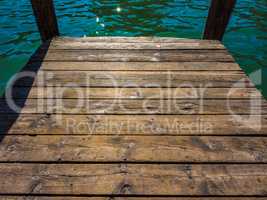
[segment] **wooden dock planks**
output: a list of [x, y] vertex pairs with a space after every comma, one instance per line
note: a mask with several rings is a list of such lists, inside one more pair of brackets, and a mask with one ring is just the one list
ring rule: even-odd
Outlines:
[[[122, 71], [110, 72], [96, 71], [92, 72], [84, 71], [53, 71], [53, 73], [45, 71], [45, 72], [40, 71], [37, 76], [33, 85], [36, 86], [63, 86], [69, 83], [74, 83], [78, 86], [85, 87], [123, 87], [125, 88], [130, 87], [141, 88], [146, 87], [151, 88], [155, 87], [159, 88], [174, 87], [208, 87], [220, 87], [225, 88], [246, 86], [247, 87], [253, 87], [253, 86], [243, 72], [237, 71], [216, 72], [204, 71], [182, 71], [177, 72], [167, 71], [161, 72], [163, 71], [150, 72], [138, 71], [134, 72], [130, 71]], [[31, 86], [30, 80], [22, 80], [16, 85], [21, 86]]]
[[252, 141], [249, 137], [205, 136], [181, 136], [177, 137], [173, 136], [123, 136], [119, 135], [105, 136], [71, 136], [73, 135], [61, 136], [56, 135], [50, 136], [41, 136], [7, 136], [2, 140], [0, 150], [0, 161], [19, 162], [55, 162], [59, 161], [66, 162], [123, 162], [127, 161], [131, 162], [182, 163], [203, 163], [216, 162], [235, 163], [246, 162], [263, 163], [267, 161], [267, 152], [262, 150], [267, 146], [267, 138], [263, 137], [255, 137]]
[[[11, 123], [13, 127], [8, 130], [8, 134], [21, 135], [29, 134], [32, 135], [111, 135], [161, 135], [165, 136], [172, 135], [176, 136], [197, 135], [213, 135], [222, 136], [226, 135], [231, 136], [243, 136], [250, 135], [259, 136], [267, 134], [267, 115], [260, 115], [262, 116], [255, 115], [251, 116], [247, 115], [241, 115], [245, 119], [249, 119], [249, 124], [241, 123], [232, 116], [226, 115], [204, 115], [138, 115], [101, 115], [65, 114], [20, 114], [20, 116], [10, 114], [0, 115], [0, 127], [8, 127]], [[260, 129], [257, 126], [258, 121], [262, 122]], [[59, 118], [61, 123], [56, 123]], [[0, 134], [6, 134], [2, 130]], [[15, 120], [17, 123], [12, 124]]]
[[[27, 78], [16, 82], [12, 92], [14, 102], [23, 107], [19, 114], [8, 107], [5, 99], [0, 99], [0, 199], [80, 200], [87, 199], [102, 200], [106, 199], [121, 200], [217, 200], [266, 199], [267, 193], [267, 148], [267, 104], [221, 43], [217, 41], [165, 38], [142, 37], [138, 38], [111, 37], [89, 38], [63, 38], [59, 37], [52, 40], [46, 54], [35, 54], [26, 67], [36, 72], [34, 81]], [[44, 50], [47, 44], [39, 48]], [[77, 107], [79, 101], [84, 102]]]
[[0, 164], [0, 172], [7, 174], [0, 177], [7, 182], [0, 184], [2, 193], [33, 194], [54, 194], [77, 195], [89, 195], [87, 194], [101, 195], [105, 194], [118, 195], [122, 194], [127, 195], [135, 194], [136, 195], [185, 195], [195, 196], [208, 195], [242, 195], [262, 195], [266, 194], [266, 176], [267, 170], [265, 165], [217, 165], [163, 164], [80, 164]]

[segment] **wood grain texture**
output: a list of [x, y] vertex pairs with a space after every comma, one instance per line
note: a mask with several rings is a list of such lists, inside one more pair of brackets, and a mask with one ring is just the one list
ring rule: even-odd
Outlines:
[[243, 196], [248, 195], [266, 195], [267, 173], [266, 165], [262, 164], [255, 165], [196, 165], [184, 164], [180, 165], [176, 164], [170, 165], [156, 165], [142, 164], [138, 165], [128, 164], [65, 164], [6, 164], [0, 164], [0, 169], [1, 175], [0, 180], [1, 194], [63, 194], [80, 195], [101, 194], [114, 195], [118, 194], [135, 195], [204, 195], [208, 196], [215, 195], [239, 195]]
[[[135, 61], [140, 62], [164, 62], [168, 61], [183, 62], [201, 61], [208, 62], [206, 61], [215, 62], [234, 62], [233, 57], [225, 50], [159, 50], [123, 50], [55, 50], [49, 49], [44, 59], [46, 61], [77, 61], [81, 62], [88, 61], [108, 61], [112, 62], [114, 61], [127, 62], [131, 62]], [[34, 60], [41, 60], [38, 56], [31, 58]]]
[[[172, 135], [226, 135], [240, 136], [247, 135], [267, 135], [267, 115], [259, 116], [247, 116], [247, 115], [237, 117], [226, 115], [155, 115], [57, 115], [53, 114], [49, 115], [45, 114], [20, 114], [19, 118], [15, 115], [0, 115], [0, 127], [10, 127], [7, 132], [8, 135], [17, 134], [28, 135], [26, 134], [37, 135], [47, 134], [56, 135], [96, 135], [161, 135], [165, 136]], [[5, 132], [0, 131], [0, 134], [5, 134]], [[10, 124], [15, 121], [11, 128]]]
[[[56, 61], [52, 62], [48, 61], [48, 62], [44, 61], [42, 64], [41, 70], [46, 71], [57, 71], [61, 70], [66, 71], [78, 71], [76, 70], [85, 71], [234, 71], [241, 71], [239, 65], [233, 62], [151, 62], [153, 63], [147, 62], [86, 62], [64, 62]], [[34, 61], [31, 65], [35, 65]]]
[[[150, 42], [159, 43], [192, 43], [201, 43], [204, 41], [197, 39], [180, 38], [166, 37], [123, 37], [117, 36], [113, 37], [107, 36], [102, 36], [98, 37], [57, 37], [53, 38], [53, 43], [62, 42], [60, 43], [80, 42], [96, 42], [115, 43], [152, 43]], [[217, 44], [221, 43], [218, 41], [210, 40], [209, 42], [212, 43]]]
[[163, 42], [153, 42], [135, 43], [131, 43], [109, 42], [111, 43], [103, 42], [91, 42], [72, 40], [70, 41], [62, 39], [55, 39], [50, 47], [50, 49], [115, 49], [119, 50], [124, 49], [137, 49], [141, 50], [150, 49], [160, 49], [158, 50], [165, 49], [182, 49], [180, 50], [187, 49], [225, 49], [225, 48], [221, 43], [212, 41], [202, 40], [191, 42], [181, 40], [176, 42], [171, 42], [167, 43]]
[[13, 92], [14, 102], [23, 109], [16, 113], [11, 108], [3, 97], [0, 102], [0, 199], [61, 200], [146, 200], [246, 200], [267, 199], [267, 155], [265, 150], [267, 145], [267, 103], [235, 62], [233, 58], [219, 41], [210, 41], [186, 39], [145, 37], [134, 38], [116, 37], [64, 38], [53, 39], [43, 61], [41, 55], [32, 57], [27, 66], [30, 71], [37, 72], [35, 80], [23, 79], [16, 83]]
[[267, 160], [267, 152], [262, 150], [267, 146], [267, 137], [256, 137], [252, 140], [248, 137], [205, 137], [195, 136], [191, 137], [185, 136], [105, 136], [91, 136], [89, 132], [87, 136], [7, 136], [2, 140], [0, 148], [0, 162], [51, 162], [55, 161], [66, 162], [143, 162], [149, 163], [152, 162], [160, 163], [165, 162], [170, 163], [199, 163], [210, 163], [208, 162], [229, 163], [265, 163]]
[[[38, 114], [47, 113], [78, 114], [176, 114], [192, 115], [195, 114], [224, 114], [228, 115], [235, 114], [252, 114], [254, 115], [267, 114], [267, 102], [260, 99], [246, 100], [214, 100], [189, 99], [185, 100], [178, 99], [170, 100], [155, 100], [151, 99], [141, 100], [109, 99], [93, 100], [87, 99], [83, 100], [79, 99], [31, 99], [23, 100], [19, 99], [14, 102], [20, 108], [19, 113], [34, 113]], [[0, 100], [0, 113], [3, 114], [14, 113], [14, 111], [4, 100]]]
[[252, 83], [243, 72], [236, 71], [226, 72], [204, 72], [206, 71], [198, 72], [194, 71], [172, 72], [140, 72], [126, 71], [114, 72], [116, 71], [108, 72], [96, 71], [92, 72], [84, 71], [53, 71], [49, 72], [39, 71], [33, 85], [31, 79], [29, 78], [20, 79], [16, 84], [16, 86], [51, 86], [58, 87], [63, 86], [70, 87], [68, 86], [97, 87], [132, 87], [136, 88], [141, 87], [153, 87], [160, 88], [169, 87], [181, 88], [186, 87], [193, 88], [191, 87], [210, 88], [212, 87], [235, 88], [255, 87]]
[[25, 87], [14, 87], [13, 92], [13, 98], [17, 99], [22, 98], [34, 99], [41, 98], [45, 99], [47, 98], [70, 99], [112, 99], [189, 99], [187, 98], [194, 99], [243, 99], [258, 98], [262, 98], [261, 93], [254, 88], [100, 88], [78, 87], [35, 87], [31, 88]]

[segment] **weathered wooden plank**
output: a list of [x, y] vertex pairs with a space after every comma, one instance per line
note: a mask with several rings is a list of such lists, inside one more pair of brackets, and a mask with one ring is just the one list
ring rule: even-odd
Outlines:
[[[34, 86], [48, 86], [42, 94], [43, 87], [33, 87], [26, 101], [22, 98], [17, 103], [25, 106], [19, 116], [7, 108], [5, 102], [0, 100], [0, 132], [1, 136], [0, 155], [0, 199], [7, 198], [1, 195], [24, 195], [32, 199], [55, 199], [52, 195], [71, 195], [67, 198], [75, 199], [79, 196], [100, 200], [109, 196], [124, 195], [153, 195], [153, 198], [134, 197], [130, 200], [157, 199], [207, 200], [230, 199], [253, 199], [252, 197], [266, 196], [267, 174], [267, 154], [264, 150], [267, 144], [267, 116], [258, 114], [266, 113], [267, 103], [258, 104], [262, 99], [251, 83], [240, 69], [233, 59], [218, 41], [209, 41], [156, 38], [120, 38], [53, 39], [47, 56], [48, 61], [43, 62], [37, 81], [44, 75], [44, 83], [35, 81]], [[26, 91], [31, 84], [22, 81], [21, 88], [15, 88], [16, 99], [26, 95]], [[233, 87], [231, 97], [227, 99], [228, 88]], [[76, 97], [77, 87], [85, 96]], [[128, 200], [126, 197], [112, 198], [116, 200]], [[197, 98], [193, 90], [192, 85], [197, 88]], [[242, 114], [236, 117], [229, 109], [229, 105], [235, 114]], [[29, 197], [38, 193], [44, 196]], [[205, 198], [193, 198], [193, 196], [205, 196]], [[125, 88], [119, 88], [120, 92], [116, 92], [116, 86]], [[177, 164], [187, 162], [200, 164]], [[228, 196], [243, 196], [239, 198], [232, 198]], [[58, 199], [68, 199], [64, 196], [58, 197]], [[254, 100], [249, 100], [252, 93]], [[75, 109], [80, 99], [81, 104]], [[198, 97], [204, 97], [203, 102]], [[159, 102], [159, 98], [166, 99]], [[36, 164], [40, 162], [48, 164]]]
[[[147, 62], [63, 62], [48, 62], [44, 61], [41, 66], [41, 70], [58, 71], [56, 70], [73, 71], [78, 71], [76, 70], [85, 71], [126, 71], [195, 71], [231, 71], [229, 70], [241, 71], [241, 70], [238, 64], [230, 62], [151, 62], [153, 63]], [[34, 65], [34, 63], [31, 64]]]
[[[23, 109], [19, 113], [54, 113], [77, 114], [182, 114], [186, 115], [199, 114], [255, 114], [253, 115], [267, 114], [267, 102], [260, 99], [240, 100], [230, 99], [232, 100], [212, 100], [192, 99], [180, 100], [182, 99], [164, 100], [153, 100], [149, 99], [141, 100], [132, 99], [134, 100], [116, 99], [111, 100], [109, 99], [94, 100], [86, 99], [35, 99], [30, 99], [24, 100], [18, 99], [15, 103]], [[13, 113], [15, 112], [8, 106], [4, 100], [0, 100], [0, 113], [4, 114]]]
[[[57, 37], [53, 38], [53, 43], [58, 42], [66, 43], [67, 42], [96, 42], [115, 43], [149, 43], [153, 42], [157, 43], [190, 43], [203, 42], [202, 40], [198, 39], [179, 38], [169, 37], [123, 37], [117, 36], [113, 37], [109, 36], [91, 37], [92, 36], [88, 37]], [[220, 42], [218, 41], [211, 40], [208, 42], [216, 44], [220, 44]]]
[[15, 87], [12, 91], [14, 99], [22, 98], [45, 98], [74, 99], [83, 98], [98, 99], [189, 99], [187, 98], [198, 99], [200, 98], [205, 99], [238, 99], [259, 98], [263, 98], [260, 92], [254, 88], [191, 88], [100, 88], [78, 87], [31, 87], [33, 88], [25, 87]]
[[1, 194], [40, 194], [89, 195], [93, 194], [98, 195], [117, 195], [121, 194], [136, 195], [201, 195], [210, 196], [219, 195], [221, 196], [226, 194], [232, 196], [240, 195], [244, 196], [249, 195], [266, 195], [267, 173], [267, 168], [265, 164], [255, 165], [192, 165], [179, 165], [175, 164], [169, 165], [147, 165], [142, 164], [138, 165], [128, 164], [94, 164], [90, 165], [86, 164], [5, 164], [0, 164], [0, 171], [1, 175], [0, 180]]
[[59, 33], [57, 21], [54, 7], [53, 2], [53, 0], [45, 0], [47, 1], [39, 0], [31, 0], [32, 6], [36, 20], [41, 37], [42, 41], [44, 42], [54, 37], [59, 35]]
[[84, 136], [42, 136], [5, 136], [1, 142], [0, 151], [0, 162], [53, 162], [57, 161], [66, 162], [154, 162], [159, 163], [164, 162], [171, 163], [185, 162], [204, 163], [214, 162], [223, 163], [239, 163], [243, 162], [248, 163], [262, 163], [267, 161], [267, 152], [262, 150], [267, 146], [267, 137], [254, 137], [253, 140], [248, 137], [229, 137], [215, 136], [211, 137], [197, 136], [144, 136], [94, 136], [90, 135]]
[[[144, 62], [159, 62], [163, 61], [186, 62], [198, 61], [211, 62], [234, 62], [233, 57], [225, 50], [141, 50], [143, 51], [137, 50], [55, 50], [49, 49], [44, 59], [41, 60], [50, 61], [78, 61], [82, 62], [87, 61], [111, 61], [111, 62], [115, 61], [130, 62], [135, 61]], [[37, 54], [32, 60], [40, 60]]]
[[222, 40], [224, 34], [229, 21], [236, 2], [236, 0], [229, 0], [225, 1], [219, 0], [212, 0], [211, 6], [210, 7], [205, 29], [203, 37], [204, 39], [215, 40]]
[[116, 200], [266, 200], [267, 198], [267, 197], [167, 197], [169, 196], [161, 197], [116, 197], [112, 196], [108, 197], [80, 197], [60, 196], [55, 196], [51, 195], [53, 196], [0, 196], [1, 200], [105, 200], [109, 199]]
[[78, 49], [76, 50], [83, 49], [115, 49], [119, 50], [126, 49], [137, 49], [141, 50], [150, 49], [159, 49], [157, 50], [168, 49], [172, 50], [179, 49], [183, 50], [186, 49], [215, 49], [213, 50], [220, 49], [225, 49], [225, 47], [221, 44], [220, 43], [216, 43], [204, 40], [200, 40], [200, 41], [192, 43], [184, 42], [182, 41], [174, 43], [151, 43], [153, 42], [147, 43], [117, 43], [119, 42], [114, 43], [100, 42], [95, 42], [73, 41], [55, 41], [50, 45], [50, 49], [56, 49], [61, 50]]
[[56, 71], [50, 72], [44, 71], [40, 71], [35, 79], [35, 81], [32, 85], [32, 80], [29, 78], [20, 79], [16, 84], [18, 86], [65, 86], [69, 87], [70, 85], [78, 87], [78, 86], [103, 87], [132, 87], [136, 88], [141, 87], [154, 87], [158, 88], [167, 87], [173, 87], [177, 88], [186, 87], [198, 87], [202, 88], [209, 87], [237, 88], [248, 87], [255, 87], [242, 71], [215, 72], [210, 72], [202, 71], [194, 72], [190, 71], [176, 72], [162, 72], [156, 71], [152, 72], [132, 71], [114, 71], [110, 72], [96, 71], [92, 72], [84, 71]]
[[6, 132], [0, 131], [0, 134], [27, 134], [36, 135], [45, 134], [60, 135], [64, 134], [71, 135], [151, 135], [230, 135], [267, 135], [267, 115], [259, 116], [242, 116], [240, 120], [237, 117], [229, 115], [153, 115], [72, 115], [52, 115], [41, 114], [37, 115], [27, 114], [21, 114], [20, 116], [12, 115], [0, 115], [0, 127], [8, 129]]

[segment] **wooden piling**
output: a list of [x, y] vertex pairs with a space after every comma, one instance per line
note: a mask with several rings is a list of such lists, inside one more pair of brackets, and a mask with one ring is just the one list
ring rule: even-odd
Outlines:
[[54, 37], [59, 35], [59, 33], [57, 21], [54, 7], [53, 2], [53, 0], [31, 0], [33, 10], [36, 20], [40, 34], [42, 41], [44, 42]]
[[236, 0], [212, 0], [211, 6], [209, 10], [209, 14], [207, 20], [205, 29], [203, 37], [203, 39], [216, 40], [222, 40], [227, 26], [230, 19], [231, 15], [232, 12], [236, 2]]

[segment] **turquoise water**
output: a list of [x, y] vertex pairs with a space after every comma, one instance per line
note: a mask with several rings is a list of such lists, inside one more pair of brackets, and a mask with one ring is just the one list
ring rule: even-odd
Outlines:
[[[162, 36], [186, 38], [201, 38], [208, 12], [209, 0], [103, 0], [54, 0], [58, 18], [59, 28], [62, 35], [75, 36]], [[252, 80], [267, 98], [267, 7], [267, 0], [237, 0], [237, 4], [223, 42], [228, 48], [242, 68], [248, 74], [260, 70], [263, 78], [261, 83], [258, 76], [251, 77]], [[31, 55], [40, 44], [40, 39], [31, 9], [30, 0], [22, 0], [16, 1], [4, 0], [0, 0], [0, 86], [0, 92], [2, 92], [7, 80], [25, 64]]]

